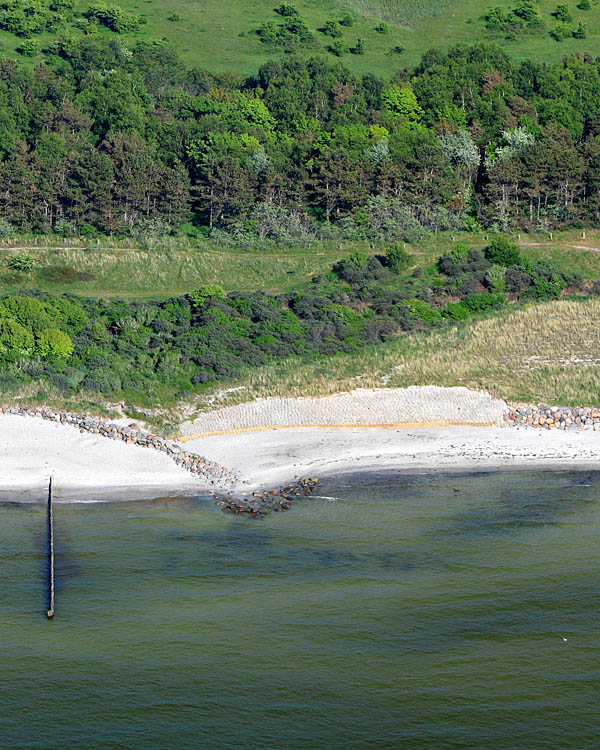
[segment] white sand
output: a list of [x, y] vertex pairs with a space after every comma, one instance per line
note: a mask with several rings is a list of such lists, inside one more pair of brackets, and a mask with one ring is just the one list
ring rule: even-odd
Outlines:
[[416, 472], [425, 471], [462, 471], [508, 469], [600, 469], [600, 433], [591, 431], [575, 432], [539, 430], [523, 427], [429, 427], [402, 429], [392, 428], [354, 428], [342, 429], [301, 427], [294, 429], [276, 429], [257, 432], [215, 436], [196, 439], [187, 443], [186, 448], [239, 472], [248, 482], [247, 489], [258, 487], [272, 487], [288, 481], [297, 475], [323, 477], [328, 474], [370, 471]]
[[178, 467], [167, 455], [156, 450], [114, 441], [102, 436], [79, 432], [76, 428], [36, 418], [13, 415], [0, 416], [0, 500], [23, 500], [44, 499], [49, 476], [52, 475], [56, 499], [85, 501], [115, 499], [155, 498], [203, 491], [201, 481], [190, 473]]
[[493, 399], [489, 393], [471, 390], [464, 387], [411, 386], [406, 388], [361, 389], [322, 397], [282, 398], [261, 399], [211, 411], [181, 425], [180, 435], [191, 436], [208, 432], [260, 427], [299, 425], [384, 425], [419, 422], [464, 422], [501, 424], [508, 407], [504, 401]]

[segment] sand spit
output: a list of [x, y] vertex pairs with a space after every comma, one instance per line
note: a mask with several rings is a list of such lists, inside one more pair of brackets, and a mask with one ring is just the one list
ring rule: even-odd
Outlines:
[[277, 427], [308, 426], [351, 426], [368, 425], [373, 426], [409, 424], [502, 424], [508, 409], [505, 402], [494, 399], [486, 392], [471, 391], [464, 387], [444, 388], [433, 386], [412, 386], [407, 388], [367, 390], [361, 389], [324, 397], [259, 399], [209, 412], [181, 425], [180, 436], [184, 438], [203, 434]]

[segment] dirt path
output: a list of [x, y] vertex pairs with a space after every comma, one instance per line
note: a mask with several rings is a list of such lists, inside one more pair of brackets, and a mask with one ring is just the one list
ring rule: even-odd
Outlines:
[[524, 247], [561, 247], [573, 249], [578, 249], [585, 250], [593, 252], [600, 252], [600, 248], [580, 245], [560, 245], [556, 243], [551, 242], [547, 243], [523, 242], [519, 242], [517, 243]]

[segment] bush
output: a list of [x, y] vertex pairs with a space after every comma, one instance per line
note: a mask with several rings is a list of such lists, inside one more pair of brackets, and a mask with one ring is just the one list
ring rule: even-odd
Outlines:
[[30, 273], [36, 265], [37, 262], [35, 257], [27, 253], [23, 252], [13, 256], [8, 259], [7, 262], [8, 267], [16, 271], [23, 273]]
[[442, 313], [438, 310], [430, 306], [427, 302], [416, 299], [404, 300], [398, 303], [397, 305], [399, 309], [405, 311], [413, 317], [429, 323], [435, 323], [442, 320]]
[[562, 288], [560, 284], [552, 282], [542, 278], [538, 278], [528, 290], [527, 295], [535, 299], [559, 299]]
[[468, 307], [461, 302], [459, 303], [449, 303], [442, 311], [442, 316], [445, 318], [456, 321], [462, 320], [468, 317], [471, 313]]
[[589, 0], [580, 0], [580, 1], [577, 6], [578, 9], [583, 10], [590, 10], [591, 6]]
[[470, 310], [473, 312], [479, 312], [500, 307], [505, 303], [505, 298], [503, 294], [496, 294], [487, 292], [482, 294], [472, 295], [464, 299], [462, 303]]
[[485, 283], [488, 288], [496, 292], [504, 292], [506, 289], [506, 267], [499, 265], [492, 265], [485, 274]]
[[562, 22], [558, 22], [552, 31], [549, 32], [551, 37], [557, 41], [562, 41], [572, 36], [572, 31], [569, 25]]
[[57, 328], [46, 328], [38, 333], [36, 337], [36, 348], [43, 357], [67, 358], [73, 353], [74, 347], [70, 336]]
[[502, 236], [496, 236], [484, 250], [485, 256], [491, 263], [507, 267], [519, 265], [521, 261], [521, 256], [517, 245], [506, 237]]
[[284, 17], [288, 17], [297, 16], [298, 12], [295, 7], [290, 4], [285, 3], [281, 3], [281, 5], [275, 9], [275, 12], [279, 14]]
[[567, 23], [571, 23], [573, 19], [568, 7], [566, 4], [561, 4], [556, 7], [555, 11], [550, 14], [555, 17], [557, 21]]
[[205, 284], [189, 293], [188, 297], [194, 307], [202, 307], [209, 298], [224, 299], [225, 297], [225, 292], [221, 286], [214, 284]]
[[350, 27], [354, 26], [355, 21], [353, 16], [349, 13], [347, 13], [339, 20], [339, 24], [346, 27]]
[[396, 245], [387, 250], [385, 257], [385, 263], [394, 274], [399, 274], [406, 270], [411, 265], [412, 257], [403, 247]]
[[358, 38], [355, 46], [349, 49], [350, 53], [356, 55], [360, 55], [364, 54], [365, 46], [364, 40], [362, 38]]
[[329, 36], [333, 38], [338, 38], [342, 36], [342, 32], [337, 22], [335, 21], [327, 21], [322, 29], [321, 29], [324, 34]]
[[25, 56], [29, 57], [33, 57], [38, 54], [39, 50], [39, 44], [34, 40], [27, 40], [17, 47], [17, 52]]

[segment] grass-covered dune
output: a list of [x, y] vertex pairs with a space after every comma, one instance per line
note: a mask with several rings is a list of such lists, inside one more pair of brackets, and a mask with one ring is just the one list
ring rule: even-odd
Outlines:
[[[574, 405], [598, 405], [600, 401], [600, 299], [548, 301], [510, 311], [492, 318], [428, 333], [416, 333], [351, 355], [343, 354], [313, 363], [305, 363], [295, 360], [274, 363], [253, 371], [237, 384], [238, 390], [222, 395], [217, 403], [223, 405], [257, 397], [323, 395], [356, 388], [404, 387], [411, 385], [461, 386], [489, 390], [493, 395], [515, 402]], [[213, 392], [204, 399], [215, 399]]]
[[[267, 395], [301, 386], [312, 393], [327, 392], [355, 384], [463, 384], [489, 388], [501, 395], [507, 383], [521, 398], [535, 389], [510, 374], [526, 369], [544, 372], [549, 357], [544, 346], [559, 352], [571, 363], [586, 362], [586, 356], [563, 355], [562, 319], [560, 313], [553, 324], [540, 322], [539, 334], [525, 339], [530, 348], [538, 337], [540, 354], [534, 348], [524, 368], [510, 358], [504, 337], [498, 334], [499, 348], [494, 344], [497, 326], [516, 309], [545, 300], [600, 297], [600, 280], [561, 268], [544, 259], [527, 257], [515, 243], [500, 235], [491, 238], [482, 250], [463, 242], [451, 245], [432, 263], [420, 265], [403, 246], [389, 246], [384, 254], [369, 254], [355, 250], [303, 284], [281, 294], [239, 290], [228, 293], [216, 283], [204, 283], [186, 294], [163, 299], [131, 301], [32, 291], [0, 295], [0, 387], [6, 399], [28, 399], [40, 403], [52, 398], [90, 400], [101, 404], [115, 399], [154, 410], [201, 399], [217, 387], [253, 395], [257, 387]], [[569, 401], [591, 388], [576, 378], [574, 391], [565, 390], [562, 380], [555, 391]], [[513, 326], [513, 339], [530, 330], [524, 310]], [[597, 343], [592, 327], [583, 337], [582, 352], [593, 351]], [[554, 381], [550, 375], [542, 388], [543, 395]], [[565, 327], [573, 327], [565, 313]], [[240, 386], [246, 379], [252, 387]]]

